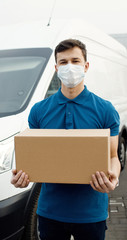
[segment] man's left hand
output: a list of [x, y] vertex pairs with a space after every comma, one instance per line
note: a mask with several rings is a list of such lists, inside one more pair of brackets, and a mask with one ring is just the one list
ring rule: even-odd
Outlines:
[[106, 176], [104, 172], [99, 172], [97, 171], [96, 173], [92, 175], [92, 181], [90, 181], [90, 184], [93, 189], [99, 192], [105, 193], [109, 193], [109, 192], [114, 190], [117, 185], [118, 181], [118, 177], [111, 171], [108, 171], [109, 177], [109, 178]]

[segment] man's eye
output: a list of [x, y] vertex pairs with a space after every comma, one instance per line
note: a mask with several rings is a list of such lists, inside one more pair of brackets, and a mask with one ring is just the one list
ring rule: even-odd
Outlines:
[[63, 65], [68, 63], [67, 62], [62, 62], [59, 64]]
[[77, 60], [72, 61], [75, 63], [79, 63], [79, 61]]

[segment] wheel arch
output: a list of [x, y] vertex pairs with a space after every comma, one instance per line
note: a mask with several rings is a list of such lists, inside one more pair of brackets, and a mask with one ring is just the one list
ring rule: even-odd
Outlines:
[[24, 212], [24, 225], [26, 225], [28, 219], [32, 204], [34, 200], [38, 194], [38, 192], [40, 192], [41, 187], [42, 183], [33, 183], [33, 185], [31, 189], [31, 191], [28, 198]]
[[[123, 126], [119, 134], [118, 145], [118, 149], [117, 153], [118, 151], [118, 156], [121, 166], [121, 171], [125, 168], [126, 160], [127, 154], [126, 156], [127, 146], [127, 127], [125, 126]], [[124, 154], [121, 153], [122, 149], [122, 143], [124, 146]]]
[[127, 150], [127, 127], [124, 125], [121, 130], [119, 134], [119, 138], [118, 147], [118, 151], [120, 147], [120, 139], [122, 136], [125, 140], [126, 146], [125, 146]]

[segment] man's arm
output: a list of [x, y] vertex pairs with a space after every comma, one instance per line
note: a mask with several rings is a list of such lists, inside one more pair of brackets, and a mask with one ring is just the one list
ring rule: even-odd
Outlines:
[[118, 143], [118, 136], [112, 136], [114, 137], [110, 137], [111, 153], [111, 169], [112, 170], [108, 171], [109, 176], [109, 180], [107, 177], [103, 172], [98, 172], [98, 171], [94, 174], [92, 176], [92, 180], [90, 182], [91, 187], [95, 190], [104, 193], [108, 193], [113, 190], [114, 190], [118, 182], [118, 180], [120, 173], [120, 164], [117, 153]]
[[110, 137], [111, 152], [111, 169], [117, 176], [118, 177], [119, 177], [121, 168], [119, 159], [118, 158], [117, 150], [118, 148], [118, 136], [112, 136], [114, 137]]

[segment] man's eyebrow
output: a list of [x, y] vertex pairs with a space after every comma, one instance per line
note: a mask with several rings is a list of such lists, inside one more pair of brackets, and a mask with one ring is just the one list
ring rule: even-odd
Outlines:
[[60, 59], [59, 62], [67, 61], [67, 59]]
[[80, 60], [80, 58], [76, 57], [71, 59], [75, 60]]
[[[72, 60], [80, 60], [80, 58], [76, 57], [74, 58], [70, 59]], [[67, 61], [67, 59], [60, 59], [59, 63], [60, 62]]]

